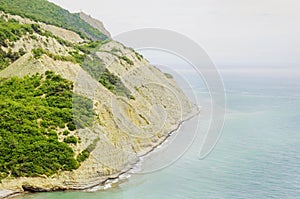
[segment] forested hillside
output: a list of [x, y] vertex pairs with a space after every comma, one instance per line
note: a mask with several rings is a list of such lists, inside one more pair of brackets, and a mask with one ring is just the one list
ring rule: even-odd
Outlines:
[[[54, 174], [59, 170], [70, 170], [78, 168], [80, 162], [84, 160], [80, 153], [77, 162], [73, 149], [68, 145], [75, 144], [79, 141], [75, 136], [70, 136], [71, 132], [75, 130], [75, 124], [79, 125], [83, 127], [92, 125], [94, 114], [92, 101], [81, 96], [72, 93], [73, 84], [60, 76], [48, 71], [45, 78], [41, 75], [28, 76], [24, 78], [14, 78], [7, 80], [1, 80], [0, 85], [0, 180], [10, 175], [13, 177], [19, 177], [23, 176], [30, 177], [38, 176], [43, 174], [49, 176]], [[63, 142], [59, 142], [58, 135], [65, 137]], [[78, 106], [74, 107], [74, 101]], [[85, 150], [85, 158], [88, 157]], [[73, 117], [73, 112], [76, 117]]]
[[57, 26], [77, 32], [80, 36], [89, 38], [93, 40], [104, 40], [108, 38], [108, 37], [90, 25], [80, 18], [79, 14], [71, 14], [69, 11], [65, 10], [58, 6], [46, 0], [0, 0], [0, 10], [13, 14], [29, 18], [35, 21], [39, 21]]

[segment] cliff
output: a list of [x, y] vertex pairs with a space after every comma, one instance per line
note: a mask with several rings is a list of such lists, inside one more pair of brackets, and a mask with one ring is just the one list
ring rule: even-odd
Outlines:
[[79, 14], [81, 19], [83, 20], [92, 26], [97, 29], [104, 34], [109, 38], [111, 38], [111, 35], [110, 34], [105, 27], [104, 28], [103, 22], [100, 21], [95, 19], [83, 12], [80, 12]]
[[[72, 159], [76, 165], [69, 169], [62, 164], [51, 174], [33, 170], [32, 176], [27, 171], [31, 169], [24, 158], [18, 163], [0, 161], [0, 197], [27, 190], [34, 191], [74, 190], [86, 189], [102, 183], [111, 178], [115, 178], [127, 171], [138, 161], [139, 157], [147, 153], [162, 142], [168, 135], [182, 121], [198, 111], [179, 88], [173, 78], [153, 66], [142, 56], [133, 50], [109, 38], [110, 34], [104, 29], [103, 24], [82, 13], [79, 15], [82, 19], [100, 32], [93, 30], [94, 36], [83, 36], [72, 28], [65, 28], [54, 23], [46, 23], [42, 20], [38, 21], [27, 15], [23, 16], [17, 15], [10, 10], [1, 9], [0, 17], [5, 27], [9, 25], [23, 30], [17, 36], [4, 38], [1, 42], [1, 51], [6, 61], [0, 66], [0, 87], [3, 88], [11, 78], [18, 77], [11, 82], [26, 82], [36, 74], [42, 74], [39, 84], [47, 84], [43, 81], [49, 81], [57, 86], [56, 79], [63, 78], [59, 81], [72, 83], [73, 103], [73, 116], [77, 117], [76, 107], [81, 105], [75, 103], [74, 96], [80, 96], [91, 101], [94, 114], [89, 118], [85, 118], [80, 121], [92, 119], [92, 123], [85, 125], [74, 122], [77, 128], [71, 129], [68, 123], [57, 125], [42, 125], [43, 117], [39, 118], [33, 122], [37, 129], [42, 128], [46, 135], [40, 135], [48, 141], [50, 133], [54, 134], [55, 143], [65, 143], [72, 151]], [[8, 131], [6, 126], [0, 120], [0, 139], [5, 136], [4, 130]], [[48, 93], [39, 93], [38, 100], [46, 98], [49, 106]], [[76, 143], [66, 142], [66, 138], [75, 137]], [[103, 40], [97, 40], [95, 35], [107, 35]], [[19, 98], [8, 99], [19, 103]], [[52, 71], [54, 75], [50, 76], [48, 71]], [[84, 113], [84, 118], [89, 114]], [[60, 87], [54, 87], [59, 91]], [[48, 110], [54, 110], [53, 106]], [[16, 56], [12, 59], [11, 54]], [[0, 33], [4, 31], [0, 28]], [[6, 148], [6, 150], [15, 150]], [[6, 168], [15, 168], [10, 170]], [[22, 124], [18, 126], [22, 128]]]

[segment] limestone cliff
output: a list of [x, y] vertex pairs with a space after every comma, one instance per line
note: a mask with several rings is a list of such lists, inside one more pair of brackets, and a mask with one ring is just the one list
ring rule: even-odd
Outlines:
[[[133, 50], [113, 40], [103, 42], [98, 46], [93, 59], [99, 62], [97, 66], [101, 64], [101, 70], [106, 70], [120, 79], [123, 86], [130, 95], [128, 96], [112, 92], [95, 78], [94, 74], [86, 70], [85, 65], [91, 63], [84, 60], [79, 63], [70, 58], [76, 50], [79, 55], [84, 53], [84, 49], [80, 48], [76, 49], [76, 45], [83, 45], [89, 43], [89, 39], [84, 39], [72, 31], [19, 16], [1, 12], [0, 17], [17, 20], [20, 24], [38, 24], [41, 31], [46, 31], [52, 33], [47, 35], [36, 32], [25, 34], [17, 40], [11, 43], [9, 47], [1, 46], [2, 51], [7, 51], [19, 52], [21, 48], [25, 53], [0, 72], [0, 77], [7, 78], [15, 76], [22, 77], [38, 73], [42, 74], [50, 70], [73, 82], [74, 86], [74, 92], [85, 96], [93, 100], [93, 107], [97, 115], [95, 121], [92, 126], [85, 128], [78, 128], [73, 134], [82, 141], [77, 145], [72, 147], [76, 155], [94, 142], [95, 146], [89, 157], [84, 161], [78, 169], [71, 171], [61, 171], [52, 176], [44, 176], [31, 178], [25, 177], [14, 178], [10, 177], [4, 179], [0, 185], [0, 199], [1, 193], [5, 195], [26, 190], [41, 191], [84, 189], [92, 187], [103, 182], [109, 178], [113, 178], [129, 169], [137, 162], [139, 157], [145, 154], [163, 141], [174, 128], [183, 120], [197, 112], [197, 108], [190, 102], [171, 77], [150, 64], [146, 59]], [[88, 16], [81, 13], [83, 19], [99, 29], [105, 34], [110, 36], [101, 23], [93, 20]], [[33, 49], [45, 49], [39, 57], [33, 53]]]

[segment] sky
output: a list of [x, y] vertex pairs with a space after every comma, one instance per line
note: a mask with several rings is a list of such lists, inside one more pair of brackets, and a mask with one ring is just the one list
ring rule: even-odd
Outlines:
[[123, 32], [141, 28], [162, 28], [172, 30], [187, 36], [199, 44], [208, 54], [215, 63], [219, 66], [278, 67], [300, 67], [300, 0], [153, 0], [149, 1], [141, 0], [83, 0], [49, 0], [72, 12], [76, 12], [83, 11], [102, 21], [113, 37]]

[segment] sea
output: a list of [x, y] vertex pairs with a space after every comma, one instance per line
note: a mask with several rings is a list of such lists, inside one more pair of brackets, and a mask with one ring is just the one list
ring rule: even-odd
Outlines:
[[[181, 148], [182, 152], [179, 157], [171, 155], [174, 161], [169, 160], [168, 150], [164, 150], [163, 156], [149, 157], [150, 161], [157, 162], [167, 159], [169, 164], [165, 162], [151, 171], [143, 172], [142, 168], [143, 163], [148, 164], [147, 156], [133, 171], [122, 180], [106, 187], [101, 191], [85, 192], [81, 191], [27, 194], [16, 197], [18, 199], [157, 199], [265, 199], [269, 198], [290, 199], [300, 199], [300, 71], [296, 67], [262, 67], [239, 66], [218, 68], [224, 83], [226, 98], [226, 111], [224, 125], [219, 140], [211, 152], [204, 158], [200, 157], [201, 144], [209, 127], [210, 119], [201, 114], [182, 124], [181, 128], [171, 136], [179, 134], [183, 137], [196, 129], [196, 135], [191, 137], [190, 144]], [[210, 95], [201, 78], [191, 70], [183, 70], [179, 69], [175, 72], [185, 79], [190, 80], [189, 87], [180, 86], [188, 93], [192, 91], [199, 99], [201, 110], [204, 114], [210, 106]], [[161, 148], [168, 147], [168, 141]]]

